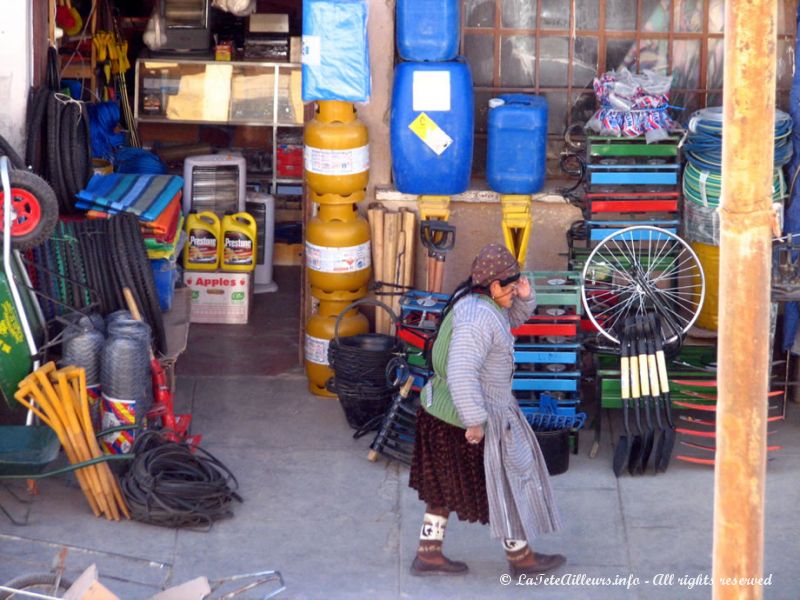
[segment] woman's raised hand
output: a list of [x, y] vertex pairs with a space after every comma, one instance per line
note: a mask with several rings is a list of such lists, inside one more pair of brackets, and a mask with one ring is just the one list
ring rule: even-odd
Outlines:
[[521, 276], [517, 282], [517, 294], [520, 299], [525, 300], [529, 299], [531, 295], [531, 286], [529, 281], [526, 276]]

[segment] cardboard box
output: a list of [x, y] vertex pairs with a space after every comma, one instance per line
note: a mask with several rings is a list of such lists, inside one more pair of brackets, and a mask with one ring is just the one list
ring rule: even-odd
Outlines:
[[249, 318], [250, 307], [252, 303], [252, 273], [191, 271], [184, 271], [184, 283], [191, 291], [191, 299], [190, 322], [197, 323], [246, 324]]
[[302, 265], [304, 248], [302, 243], [291, 244], [276, 242], [273, 246], [273, 265], [280, 266], [297, 266]]

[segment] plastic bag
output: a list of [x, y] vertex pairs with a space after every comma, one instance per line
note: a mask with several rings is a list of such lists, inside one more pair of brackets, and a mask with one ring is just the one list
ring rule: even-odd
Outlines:
[[241, 17], [248, 16], [256, 11], [256, 0], [213, 0], [212, 6], [219, 9]]
[[152, 51], [156, 51], [162, 48], [167, 42], [166, 27], [157, 4], [147, 23], [143, 38], [145, 45]]
[[367, 31], [367, 21], [368, 9], [366, 0], [304, 0], [303, 8], [302, 69], [302, 96], [304, 101], [327, 100], [339, 100], [353, 102], [367, 102], [370, 94], [370, 70]]
[[648, 143], [665, 139], [677, 126], [667, 113], [671, 83], [671, 78], [646, 69], [642, 74], [632, 74], [625, 66], [615, 71], [609, 71], [594, 79], [593, 85], [595, 93], [601, 107], [587, 123], [587, 128], [597, 132], [602, 135], [634, 137], [644, 135]]

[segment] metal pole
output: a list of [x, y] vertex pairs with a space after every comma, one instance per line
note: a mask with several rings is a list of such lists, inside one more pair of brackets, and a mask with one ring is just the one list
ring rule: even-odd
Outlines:
[[771, 226], [771, 191], [773, 164], [777, 1], [772, 0], [727, 0], [725, 7], [725, 53], [722, 174], [718, 373], [717, 440], [715, 480], [713, 555], [713, 600], [761, 600], [763, 590], [761, 586], [742, 579], [763, 577], [764, 491], [765, 487], [767, 394], [768, 389]]

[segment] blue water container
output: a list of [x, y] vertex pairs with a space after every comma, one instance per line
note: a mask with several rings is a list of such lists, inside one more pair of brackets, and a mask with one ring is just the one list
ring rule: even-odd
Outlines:
[[474, 107], [471, 74], [467, 63], [460, 59], [456, 61], [434, 63], [428, 62], [403, 62], [396, 66], [392, 98], [391, 133], [392, 167], [395, 186], [401, 192], [410, 194], [453, 195], [468, 190], [472, 165]]
[[459, 46], [460, 14], [460, 0], [398, 0], [396, 11], [396, 34], [398, 51], [401, 58], [408, 61], [449, 61], [457, 58]]
[[540, 96], [521, 94], [507, 94], [491, 100], [488, 119], [487, 178], [490, 188], [501, 194], [532, 194], [541, 190], [545, 181], [548, 108], [546, 99]]

